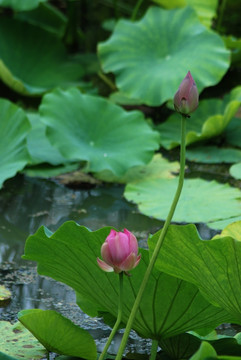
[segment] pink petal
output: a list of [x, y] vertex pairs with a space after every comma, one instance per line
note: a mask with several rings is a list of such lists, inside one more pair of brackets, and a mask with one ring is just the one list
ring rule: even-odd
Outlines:
[[128, 271], [132, 269], [133, 268], [134, 268], [136, 261], [136, 257], [135, 253], [131, 253], [120, 265], [119, 268], [123, 271]]
[[112, 272], [114, 271], [113, 267], [109, 266], [108, 264], [98, 258], [97, 257], [97, 262], [99, 266], [103, 271], [108, 272]]
[[118, 232], [115, 237], [109, 239], [108, 243], [109, 247], [109, 249], [113, 263], [113, 265], [119, 266], [118, 265], [127, 257], [129, 253], [129, 240], [127, 235], [121, 232]]
[[128, 236], [129, 240], [129, 253], [135, 253], [137, 256], [138, 250], [138, 243], [136, 237], [130, 232], [126, 229], [124, 229], [124, 233]]
[[109, 247], [109, 244], [106, 242], [104, 242], [101, 248], [101, 255], [104, 260], [107, 264], [111, 266], [113, 265], [113, 261], [111, 255]]

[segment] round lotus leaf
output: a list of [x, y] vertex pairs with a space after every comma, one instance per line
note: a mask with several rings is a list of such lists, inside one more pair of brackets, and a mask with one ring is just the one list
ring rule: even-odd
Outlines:
[[84, 73], [83, 68], [76, 58], [70, 58], [64, 46], [59, 37], [42, 28], [20, 20], [2, 17], [0, 23], [0, 76], [3, 81], [14, 90], [22, 94], [41, 94], [57, 86], [66, 87], [79, 83], [80, 78]]
[[236, 164], [235, 164], [231, 166], [230, 171], [231, 176], [232, 176], [237, 179], [241, 179], [241, 162]]
[[182, 9], [166, 10], [155, 7], [150, 7], [145, 16], [139, 22], [133, 22], [126, 20], [119, 20], [112, 35], [106, 42], [99, 44], [98, 51], [104, 72], [113, 72], [116, 76], [116, 82], [119, 89], [131, 98], [140, 99], [147, 105], [159, 105], [172, 98], [189, 69], [197, 84], [199, 92], [204, 88], [218, 83], [228, 69], [230, 60], [230, 53], [225, 47], [221, 37], [201, 24], [194, 10], [188, 7]]
[[67, 159], [74, 161], [84, 161], [88, 162], [87, 170], [97, 172], [104, 170], [109, 170], [118, 176], [122, 175], [131, 167], [148, 163], [153, 156], [155, 150], [159, 149], [159, 134], [151, 129], [145, 120], [143, 114], [138, 111], [127, 111], [103, 98], [83, 94], [76, 88], [72, 88], [67, 91], [58, 89], [44, 96], [40, 109], [42, 120], [47, 126], [46, 134], [53, 146]]
[[13, 325], [9, 322], [5, 321], [0, 321], [0, 360], [5, 354], [7, 359], [13, 359], [18, 360], [22, 359], [26, 360], [39, 359], [43, 359], [46, 354], [46, 351], [42, 345], [38, 341], [22, 324], [18, 322]]
[[37, 7], [42, 2], [47, 2], [47, 0], [0, 0], [0, 6], [7, 7], [9, 7], [16, 11], [24, 11], [33, 9]]
[[7, 305], [10, 301], [12, 294], [11, 296], [11, 292], [2, 285], [0, 285], [0, 307], [3, 307]]
[[31, 128], [30, 124], [23, 110], [14, 104], [4, 99], [0, 99], [0, 111], [1, 115], [0, 120], [0, 139], [1, 137], [0, 146], [0, 188], [5, 180], [14, 176], [19, 171], [23, 169], [27, 164], [29, 160], [29, 155], [27, 151], [26, 139], [27, 135]]

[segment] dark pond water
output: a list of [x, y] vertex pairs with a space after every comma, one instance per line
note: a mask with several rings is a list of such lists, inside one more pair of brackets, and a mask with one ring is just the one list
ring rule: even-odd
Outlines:
[[[42, 225], [47, 226], [50, 230], [54, 231], [67, 220], [73, 220], [82, 225], [86, 226], [92, 230], [111, 225], [121, 230], [125, 227], [132, 230], [140, 241], [140, 246], [145, 246], [148, 233], [152, 233], [159, 229], [163, 223], [139, 214], [135, 205], [126, 202], [123, 196], [123, 186], [105, 186], [93, 188], [89, 190], [73, 190], [53, 181], [19, 176], [6, 182], [4, 187], [0, 192], [0, 282], [9, 288], [12, 292], [13, 296], [9, 306], [0, 309], [0, 320], [16, 321], [18, 311], [31, 308], [44, 309], [54, 309], [89, 331], [96, 339], [98, 350], [102, 350], [109, 333], [109, 327], [103, 324], [100, 318], [90, 318], [83, 313], [75, 303], [75, 293], [65, 285], [48, 278], [38, 276], [36, 269], [36, 264], [21, 259], [24, 249], [25, 241], [29, 234], [33, 233]], [[130, 339], [128, 350], [143, 353], [149, 351], [150, 343], [139, 339], [133, 331]], [[215, 232], [204, 225], [198, 225], [199, 232], [204, 239], [212, 237]], [[110, 353], [116, 353], [121, 339], [121, 334], [118, 334], [110, 349]]]

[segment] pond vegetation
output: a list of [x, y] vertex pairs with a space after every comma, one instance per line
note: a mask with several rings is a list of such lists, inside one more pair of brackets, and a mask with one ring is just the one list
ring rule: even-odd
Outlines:
[[[240, 69], [241, 63], [240, 2], [235, 0], [138, 0], [99, 0], [92, 2], [85, 0], [0, 0], [0, 137], [1, 260], [0, 285], [0, 356], [0, 360], [33, 359], [50, 359], [69, 360], [78, 358], [90, 360], [112, 358], [179, 360], [241, 359], [241, 132], [241, 102]], [[90, 330], [74, 317], [52, 308], [32, 308], [28, 305], [6, 319], [4, 312], [10, 306], [19, 273], [8, 282], [9, 263], [14, 260], [20, 268], [37, 262], [38, 274], [64, 284], [59, 300], [62, 305], [69, 288], [77, 299], [72, 309], [81, 309], [81, 314], [113, 329], [101, 349]], [[131, 329], [146, 346], [145, 352], [124, 352]], [[234, 324], [237, 333], [231, 335], [219, 334], [221, 324]], [[113, 352], [110, 344], [121, 328], [124, 336]], [[208, 231], [208, 236], [203, 236], [202, 227]], [[5, 287], [11, 284], [13, 294]], [[44, 190], [38, 198], [40, 186]], [[61, 209], [53, 205], [57, 201]]]

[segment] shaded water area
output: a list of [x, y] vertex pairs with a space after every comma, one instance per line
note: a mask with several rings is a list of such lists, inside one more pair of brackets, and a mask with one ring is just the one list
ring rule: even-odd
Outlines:
[[[89, 331], [96, 340], [99, 352], [103, 347], [110, 332], [110, 328], [98, 318], [90, 318], [82, 312], [76, 304], [74, 291], [65, 285], [43, 276], [38, 276], [36, 269], [36, 264], [20, 259], [24, 252], [25, 241], [29, 234], [33, 234], [42, 224], [54, 231], [67, 220], [72, 220], [93, 230], [106, 226], [113, 226], [120, 230], [127, 227], [137, 236], [140, 246], [145, 247], [148, 234], [156, 231], [162, 226], [163, 222], [141, 215], [134, 204], [127, 203], [123, 197], [123, 186], [113, 185], [105, 185], [91, 189], [75, 190], [68, 188], [63, 185], [51, 180], [45, 180], [18, 176], [6, 182], [0, 194], [0, 284], [4, 284], [13, 294], [10, 304], [4, 308], [0, 308], [0, 320], [16, 321], [18, 311], [31, 308], [44, 309], [54, 309]], [[139, 339], [133, 331], [129, 343], [128, 350], [140, 353], [148, 352], [150, 348], [150, 342]], [[207, 239], [214, 235], [215, 231], [201, 224], [198, 229], [202, 238]], [[118, 334], [110, 349], [110, 353], [116, 353], [121, 339], [121, 334]]]

